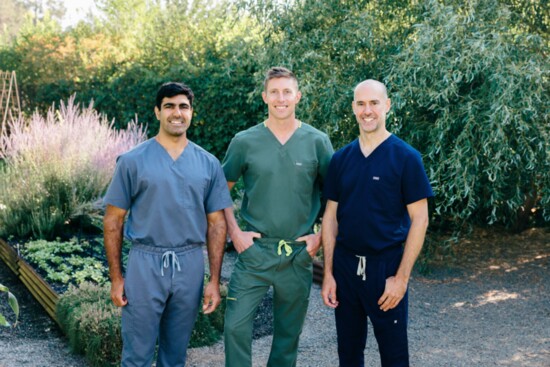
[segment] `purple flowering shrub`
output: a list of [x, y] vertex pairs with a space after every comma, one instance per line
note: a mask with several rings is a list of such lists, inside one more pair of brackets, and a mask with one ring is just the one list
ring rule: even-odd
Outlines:
[[146, 136], [145, 128], [135, 122], [131, 122], [125, 130], [113, 130], [113, 123], [93, 109], [92, 103], [85, 109], [74, 103], [74, 95], [66, 104], [62, 101], [59, 109], [49, 108], [46, 118], [35, 112], [28, 121], [21, 119], [11, 122], [0, 138], [0, 174], [0, 236], [10, 236], [52, 239], [58, 236], [63, 225], [69, 223], [72, 216], [97, 199], [104, 193], [113, 173], [117, 156], [145, 140]]

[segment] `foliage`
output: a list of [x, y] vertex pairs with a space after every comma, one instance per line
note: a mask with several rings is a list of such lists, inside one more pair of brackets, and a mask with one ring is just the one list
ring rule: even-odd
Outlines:
[[[189, 347], [192, 348], [211, 345], [218, 341], [223, 333], [224, 325], [224, 318], [226, 305], [227, 289], [226, 285], [220, 285], [220, 291], [222, 298], [222, 302], [213, 313], [206, 315], [199, 311], [199, 313], [193, 330], [191, 336]], [[202, 310], [202, 300], [199, 309]], [[205, 278], [205, 283], [208, 281]]]
[[291, 6], [269, 8], [273, 2], [262, 2], [264, 9], [260, 14], [273, 14], [273, 26], [268, 30], [266, 51], [262, 63], [267, 66], [271, 64], [281, 64], [293, 70], [298, 76], [303, 97], [298, 108], [298, 116], [307, 122], [329, 133], [335, 148], [340, 148], [356, 137], [357, 131], [351, 108], [353, 86], [365, 78], [383, 79], [382, 69], [389, 57], [395, 53], [411, 30], [412, 25], [418, 17], [417, 10], [409, 1], [384, 0], [377, 2], [364, 1], [332, 0], [320, 2], [312, 0], [302, 0]]
[[61, 327], [68, 339], [71, 350], [76, 353], [84, 354], [92, 366], [114, 366], [120, 364], [120, 356], [122, 347], [120, 318], [121, 312], [110, 300], [110, 284], [100, 286], [89, 283], [83, 283], [78, 288], [72, 287], [60, 297], [56, 307], [56, 317]]
[[144, 132], [137, 124], [131, 123], [126, 131], [115, 131], [105, 116], [97, 113], [90, 104], [88, 108], [80, 110], [72, 97], [67, 104], [61, 103], [61, 108], [56, 111], [51, 107], [45, 119], [36, 112], [28, 123], [22, 120], [10, 122], [7, 132], [0, 136], [0, 156], [5, 162], [0, 179], [0, 236], [15, 235], [19, 237], [32, 236], [36, 238], [52, 239], [60, 235], [63, 226], [71, 221], [71, 217], [86, 203], [94, 201], [103, 193], [111, 178], [114, 168], [116, 157], [144, 139]]
[[[73, 352], [85, 355], [92, 366], [113, 366], [120, 365], [120, 359], [122, 347], [121, 330], [121, 309], [114, 306], [110, 299], [110, 287], [108, 283], [101, 286], [85, 282], [78, 287], [71, 287], [61, 296], [56, 308], [56, 316], [64, 332], [68, 338], [70, 347]], [[211, 315], [205, 315], [200, 312], [192, 334], [189, 346], [196, 347], [210, 345], [219, 340], [223, 327], [223, 317], [225, 309], [226, 290], [222, 288], [224, 302]]]
[[549, 89], [549, 66], [543, 40], [539, 35], [512, 32], [514, 19], [507, 8], [499, 5], [497, 1], [469, 1], [467, 7], [446, 6], [431, 0], [425, 6], [425, 20], [415, 26], [415, 32], [387, 68], [386, 79], [391, 91], [396, 117], [392, 128], [424, 153], [429, 175], [436, 194], [435, 219], [444, 224], [455, 223], [504, 224], [519, 230], [525, 228], [533, 211], [545, 212], [546, 220], [550, 220], [550, 201], [549, 100], [544, 97]]
[[3, 0], [0, 4], [0, 44], [10, 42], [18, 33], [24, 18], [22, 6], [15, 0]]
[[548, 33], [549, 17], [543, 2], [515, 0], [426, 0], [420, 1], [402, 0], [360, 1], [342, 0], [230, 0], [211, 3], [206, 1], [102, 0], [97, 2], [105, 16], [63, 31], [54, 19], [46, 16], [35, 24], [28, 21], [12, 43], [0, 47], [0, 70], [17, 70], [26, 114], [38, 107], [43, 112], [53, 103], [76, 92], [79, 103], [94, 100], [97, 108], [115, 119], [114, 127], [122, 128], [136, 116], [149, 123], [150, 137], [158, 132], [158, 124], [153, 113], [154, 95], [160, 83], [170, 80], [187, 82], [196, 92], [195, 114], [189, 137], [222, 159], [228, 143], [235, 133], [259, 122], [266, 114], [260, 96], [264, 71], [272, 65], [285, 65], [297, 72], [303, 96], [297, 112], [299, 118], [329, 133], [336, 149], [356, 138], [357, 130], [351, 107], [353, 88], [362, 79], [373, 78], [387, 82], [394, 106], [388, 121], [390, 130], [411, 144], [422, 153], [437, 195], [432, 223], [441, 227], [468, 224], [505, 225], [518, 230], [532, 224], [547, 224], [550, 219], [550, 187], [548, 175]]
[[[548, 64], [545, 60], [548, 56], [545, 19], [539, 6], [520, 14], [519, 6], [510, 7], [502, 3], [518, 4], [514, 1], [431, 1], [416, 2], [406, 1], [355, 2], [335, 0], [320, 2], [304, 0], [278, 7], [272, 2], [253, 2], [253, 9], [262, 8], [258, 13], [275, 19], [267, 32], [265, 57], [275, 63], [290, 66], [299, 76], [303, 95], [298, 114], [329, 133], [334, 146], [338, 148], [355, 138], [358, 131], [351, 110], [352, 88], [359, 81], [370, 78], [386, 81], [394, 107], [388, 122], [389, 129], [423, 153], [426, 167], [436, 192], [432, 222], [438, 227], [459, 227], [465, 223], [507, 226], [519, 230], [533, 224], [534, 216], [541, 222], [550, 220], [550, 181], [548, 121]], [[523, 27], [517, 25], [517, 18], [529, 20], [533, 26]], [[534, 29], [542, 34], [528, 33]]]
[[[15, 315], [15, 321], [13, 326], [15, 327], [17, 325], [17, 321], [19, 316], [19, 307], [18, 302], [15, 296], [10, 292], [8, 288], [0, 283], [0, 292], [5, 292], [7, 295], [8, 299], [8, 303]], [[11, 325], [5, 317], [1, 313], [0, 316], [0, 326], [8, 327], [12, 326]]]
[[116, 128], [125, 128], [128, 121], [137, 117], [149, 124], [149, 137], [158, 132], [158, 123], [153, 112], [155, 94], [159, 86], [166, 81], [183, 81], [192, 87], [196, 94], [194, 126], [190, 131], [190, 138], [221, 158], [234, 133], [257, 122], [261, 99], [249, 106], [249, 95], [253, 90], [254, 74], [257, 70], [257, 55], [260, 51], [261, 29], [250, 17], [241, 17], [228, 2], [219, 2], [214, 6], [206, 1], [180, 2], [161, 2], [149, 0], [103, 0], [98, 5], [105, 13], [104, 19], [96, 19], [94, 23], [63, 31], [54, 21], [48, 18], [35, 25], [30, 25], [23, 29], [11, 47], [0, 48], [0, 70], [17, 70], [26, 113], [36, 108], [43, 112], [54, 102], [66, 99], [76, 92], [76, 101], [84, 104], [93, 99], [96, 108], [114, 119]]
[[21, 253], [26, 260], [41, 271], [45, 273], [45, 280], [56, 283], [66, 284], [73, 283], [78, 285], [87, 282], [91, 282], [101, 285], [108, 281], [108, 276], [106, 268], [103, 261], [94, 254], [103, 251], [103, 246], [95, 246], [87, 241], [78, 241], [74, 238], [67, 242], [38, 240], [27, 242], [21, 249]]

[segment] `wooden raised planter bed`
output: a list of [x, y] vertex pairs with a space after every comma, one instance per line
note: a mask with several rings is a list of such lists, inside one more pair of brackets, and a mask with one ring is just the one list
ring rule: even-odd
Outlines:
[[0, 239], [0, 257], [13, 272], [23, 283], [35, 298], [43, 307], [53, 320], [57, 322], [55, 311], [56, 306], [59, 296], [27, 262], [21, 258], [13, 248], [4, 241]]

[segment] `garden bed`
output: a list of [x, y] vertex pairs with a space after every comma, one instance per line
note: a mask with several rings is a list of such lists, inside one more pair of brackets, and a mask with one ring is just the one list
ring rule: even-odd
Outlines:
[[33, 296], [43, 307], [51, 318], [58, 323], [55, 312], [56, 305], [59, 298], [59, 296], [52, 288], [26, 261], [22, 259], [12, 247], [4, 241], [0, 239], [0, 257], [4, 262], [22, 282]]

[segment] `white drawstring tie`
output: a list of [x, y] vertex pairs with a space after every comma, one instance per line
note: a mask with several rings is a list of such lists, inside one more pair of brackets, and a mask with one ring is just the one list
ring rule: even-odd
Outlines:
[[366, 257], [364, 256], [355, 255], [359, 258], [358, 268], [357, 269], [357, 274], [358, 276], [362, 276], [362, 280], [365, 281], [366, 279]]
[[172, 266], [172, 277], [173, 279], [176, 267], [178, 271], [182, 271], [181, 270], [178, 258], [175, 252], [173, 251], [167, 251], [163, 253], [161, 263], [162, 261], [161, 268], [161, 275], [164, 276], [164, 268], [168, 268], [171, 264]]

